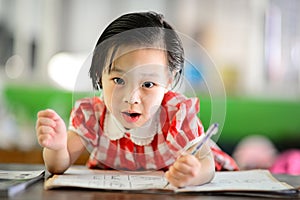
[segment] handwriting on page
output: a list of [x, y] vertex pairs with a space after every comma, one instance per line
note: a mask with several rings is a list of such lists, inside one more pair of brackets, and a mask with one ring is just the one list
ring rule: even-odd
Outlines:
[[94, 175], [96, 174], [76, 175], [67, 174], [63, 176], [58, 176], [54, 181], [55, 184], [62, 185], [76, 186], [80, 185], [83, 187], [87, 187], [97, 189], [97, 188], [106, 189], [118, 189], [122, 190], [126, 189], [130, 190], [137, 189], [145, 189], [162, 188], [166, 183], [165, 177], [159, 176], [143, 175], [143, 176], [131, 174], [119, 174], [115, 175], [107, 174], [100, 174]]
[[[230, 173], [232, 178], [229, 179], [227, 174], [218, 174], [218, 175], [214, 180], [214, 182], [216, 182], [220, 185], [224, 186], [229, 185], [229, 187], [232, 187], [232, 185], [245, 185], [256, 186], [260, 185], [263, 186], [266, 184], [270, 184], [270, 178], [268, 175], [270, 174], [260, 173], [253, 173], [249, 172], [249, 174], [247, 173], [243, 173], [239, 174], [239, 176], [236, 175], [236, 173], [232, 173], [228, 172], [228, 174]], [[235, 179], [234, 176], [238, 176]]]
[[184, 192], [212, 192], [216, 191], [222, 192], [227, 191], [234, 192], [251, 192], [290, 191], [294, 192], [293, 187], [277, 180], [272, 175], [268, 170], [255, 170], [231, 172], [216, 172], [214, 179], [210, 183], [197, 186], [189, 186], [181, 188], [177, 188], [171, 185], [169, 187], [165, 188], [167, 181], [164, 176], [164, 171], [158, 171], [130, 172], [125, 171], [109, 170], [90, 170], [83, 168], [73, 168], [68, 169], [63, 175], [55, 175], [47, 180], [44, 185], [46, 189], [65, 187], [75, 187], [105, 190], [125, 190], [130, 191], [139, 190], [139, 191], [156, 189], [163, 190], [173, 191], [177, 193]]
[[223, 191], [228, 190], [244, 190], [253, 191], [266, 189], [273, 190], [279, 190], [284, 189], [284, 185], [278, 182], [274, 179], [270, 178], [270, 172], [255, 170], [257, 171], [251, 170], [253, 171], [249, 171], [229, 172], [217, 173], [211, 183], [199, 186], [182, 188], [178, 190], [183, 192], [192, 190], [195, 191], [210, 191], [215, 190], [215, 191], [219, 190]]

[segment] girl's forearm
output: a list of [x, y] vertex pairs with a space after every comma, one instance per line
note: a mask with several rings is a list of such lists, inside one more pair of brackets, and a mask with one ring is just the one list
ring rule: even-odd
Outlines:
[[211, 152], [206, 156], [206, 157], [201, 160], [201, 166], [202, 164], [200, 175], [197, 179], [198, 184], [197, 182], [195, 185], [204, 184], [210, 182], [213, 178], [215, 174], [215, 166], [213, 156]]
[[192, 184], [193, 185], [199, 185], [204, 184], [210, 182], [213, 178], [215, 174], [215, 165], [214, 161], [213, 154], [210, 149], [208, 145], [204, 145], [202, 149], [196, 156], [201, 163], [200, 173], [199, 171], [198, 175], [199, 176], [195, 178]]
[[44, 162], [48, 171], [53, 174], [60, 174], [65, 172], [71, 164], [70, 160], [70, 156], [67, 148], [59, 150], [53, 150], [46, 148], [44, 148], [43, 152], [43, 156]]

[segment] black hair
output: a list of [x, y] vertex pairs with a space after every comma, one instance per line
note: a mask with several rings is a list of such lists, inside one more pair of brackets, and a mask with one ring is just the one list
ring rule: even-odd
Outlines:
[[174, 75], [173, 88], [177, 85], [180, 80], [183, 73], [184, 57], [184, 52], [181, 40], [171, 25], [164, 20], [163, 15], [152, 12], [137, 12], [135, 13], [131, 13], [125, 14], [116, 19], [108, 25], [101, 35], [97, 42], [94, 50], [89, 74], [92, 80], [93, 86], [96, 89], [102, 88], [101, 80], [103, 71], [109, 62], [108, 72], [110, 72], [115, 53], [120, 46], [128, 46], [132, 45], [141, 46], [154, 46], [166, 51], [167, 58], [170, 71]]

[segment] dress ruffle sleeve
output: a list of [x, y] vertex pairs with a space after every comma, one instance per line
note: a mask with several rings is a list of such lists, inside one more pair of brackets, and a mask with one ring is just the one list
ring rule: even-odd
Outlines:
[[[102, 134], [102, 128], [100, 128], [101, 123], [103, 123], [103, 119], [105, 110], [105, 106], [103, 102], [100, 98], [96, 97], [92, 98], [84, 98], [77, 101], [75, 103], [70, 115], [69, 126], [69, 130], [74, 132], [81, 136], [84, 140], [86, 142], [87, 148], [91, 150], [92, 149], [97, 146], [98, 146], [99, 140], [99, 134]], [[100, 123], [99, 125], [99, 121], [100, 119]]]
[[213, 154], [215, 163], [215, 170], [218, 171], [238, 171], [239, 169], [239, 168], [234, 159], [220, 148], [213, 140], [209, 140], [208, 144]]
[[187, 98], [182, 95], [175, 93], [170, 93], [170, 92], [165, 95], [165, 97], [162, 103], [162, 106], [167, 114], [166, 120], [170, 123], [165, 123], [165, 126], [163, 126], [163, 130], [167, 133], [166, 137], [166, 141], [168, 145], [170, 150], [172, 150], [175, 154], [182, 149], [191, 141], [202, 134], [204, 133], [203, 127], [197, 115], [199, 111], [199, 100], [196, 98]]
[[[162, 104], [168, 114], [168, 119], [170, 122], [167, 132], [166, 140], [169, 147], [175, 154], [182, 149], [191, 141], [202, 134], [204, 134], [204, 129], [202, 124], [200, 120], [197, 115], [200, 109], [199, 99], [195, 98], [187, 98], [179, 94], [170, 92], [166, 94], [166, 95], [164, 100]], [[219, 148], [215, 142], [211, 141], [209, 145], [214, 157], [216, 171], [231, 171], [238, 170], [238, 166], [232, 157]]]

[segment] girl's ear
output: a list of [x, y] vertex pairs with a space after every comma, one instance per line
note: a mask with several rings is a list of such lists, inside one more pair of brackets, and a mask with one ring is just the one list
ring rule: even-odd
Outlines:
[[165, 93], [166, 93], [171, 90], [172, 80], [173, 80], [172, 77], [170, 77], [165, 88], [164, 94]]
[[170, 89], [170, 87], [168, 86], [164, 89], [164, 93], [167, 93]]

